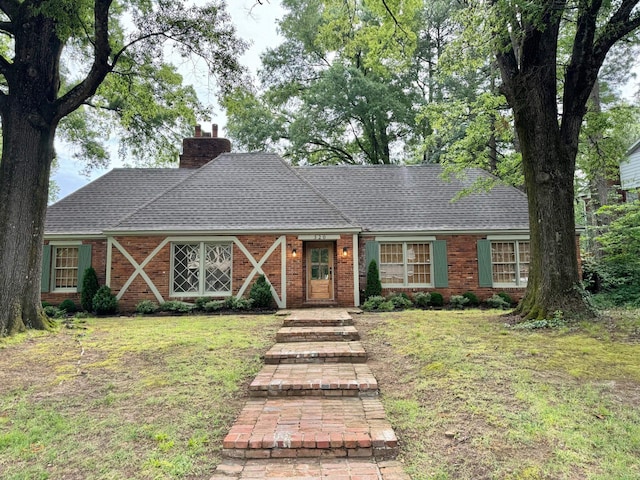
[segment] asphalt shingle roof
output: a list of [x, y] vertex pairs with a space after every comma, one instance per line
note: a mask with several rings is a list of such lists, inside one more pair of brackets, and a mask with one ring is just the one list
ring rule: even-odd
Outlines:
[[507, 230], [528, 230], [527, 200], [523, 193], [511, 187], [499, 186], [486, 193], [474, 193], [455, 202], [451, 201], [459, 191], [479, 177], [489, 175], [479, 170], [470, 170], [467, 180], [453, 179], [450, 183], [441, 178], [442, 168], [437, 165], [411, 166], [359, 166], [291, 167], [276, 154], [258, 153], [225, 153], [199, 169], [115, 169], [50, 207], [47, 213], [45, 234], [96, 234], [105, 232], [217, 231], [221, 232], [349, 229], [381, 232]]

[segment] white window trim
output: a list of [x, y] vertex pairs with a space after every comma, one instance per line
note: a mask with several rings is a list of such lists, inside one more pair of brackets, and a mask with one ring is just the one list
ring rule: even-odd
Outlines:
[[[433, 241], [425, 241], [423, 238], [419, 240], [412, 239], [399, 241], [400, 240], [390, 241], [380, 240], [380, 247], [384, 244], [402, 244], [403, 262], [403, 283], [382, 283], [382, 289], [405, 288], [432, 288], [434, 284], [433, 285], [434, 274], [433, 270], [434, 266], [433, 257]], [[416, 243], [429, 245], [429, 255], [430, 261], [429, 265], [430, 283], [408, 283], [407, 252], [407, 243], [417, 244]], [[380, 280], [382, 280], [382, 264], [379, 260], [379, 272]]]
[[520, 256], [519, 247], [521, 242], [526, 242], [530, 243], [530, 238], [527, 236], [514, 236], [510, 237], [496, 236], [491, 237], [486, 238], [491, 241], [491, 251], [493, 248], [493, 243], [515, 243], [515, 247], [516, 283], [503, 283], [493, 282], [493, 260], [491, 257], [492, 279], [493, 288], [526, 288], [528, 281], [521, 283], [520, 280]]
[[[203, 297], [231, 297], [233, 290], [233, 241], [190, 240], [171, 242], [170, 255], [170, 297], [184, 298]], [[204, 291], [204, 276], [205, 262], [201, 260], [205, 258], [205, 244], [229, 245], [230, 249], [231, 257], [230, 286], [228, 292], [210, 292]], [[174, 253], [174, 245], [184, 245], [186, 244], [198, 244], [200, 262], [199, 279], [199, 285], [198, 292], [174, 292], [174, 276], [175, 272]]]
[[[55, 275], [56, 271], [55, 262], [56, 256], [55, 254], [57, 247], [78, 247], [78, 249], [82, 245], [82, 241], [64, 241], [61, 240], [57, 241], [51, 241], [47, 244], [52, 247], [51, 254], [50, 277], [50, 293], [78, 293], [78, 286], [74, 287], [58, 288], [55, 287]], [[78, 254], [79, 256], [79, 249]], [[77, 283], [77, 277], [76, 280]]]

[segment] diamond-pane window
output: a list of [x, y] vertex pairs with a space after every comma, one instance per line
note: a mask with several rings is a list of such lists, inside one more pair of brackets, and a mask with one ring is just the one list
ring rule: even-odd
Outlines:
[[380, 277], [382, 285], [391, 286], [426, 286], [431, 284], [431, 243], [406, 243], [380, 243]]
[[184, 244], [173, 244], [173, 253], [172, 290], [173, 294], [188, 296], [227, 294], [231, 293], [232, 248], [231, 244], [224, 244], [199, 242]]

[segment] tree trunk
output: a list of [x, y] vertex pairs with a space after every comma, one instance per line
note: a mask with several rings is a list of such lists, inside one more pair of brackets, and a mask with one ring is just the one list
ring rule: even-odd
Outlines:
[[42, 249], [44, 224], [48, 195], [49, 175], [54, 150], [53, 143], [55, 128], [34, 127], [19, 106], [11, 106], [5, 109], [2, 120], [3, 130], [3, 148], [0, 166], [0, 273], [0, 336], [13, 334], [27, 328], [48, 329], [52, 324], [42, 310], [40, 299]]

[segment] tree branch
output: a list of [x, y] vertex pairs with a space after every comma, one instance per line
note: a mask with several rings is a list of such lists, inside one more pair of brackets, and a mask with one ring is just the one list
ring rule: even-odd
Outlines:
[[6, 77], [7, 75], [10, 71], [12, 67], [12, 63], [7, 60], [4, 55], [0, 55], [0, 74]]
[[11, 22], [0, 22], [0, 31], [4, 32], [10, 35], [14, 35], [14, 24]]
[[638, 0], [623, 0], [620, 6], [601, 30], [597, 36], [594, 46], [594, 57], [601, 66], [607, 54], [613, 44], [627, 35], [640, 26], [640, 14], [636, 14], [632, 19], [631, 15], [632, 11], [638, 3]]
[[54, 110], [53, 114], [54, 118], [60, 119], [77, 109], [85, 100], [93, 95], [108, 73], [113, 69], [113, 65], [109, 63], [109, 58], [111, 51], [109, 44], [109, 9], [113, 0], [95, 0], [94, 13], [95, 30], [94, 51], [94, 61], [91, 69], [84, 80], [78, 84], [54, 103]]
[[16, 15], [17, 11], [20, 7], [20, 2], [17, 0], [0, 0], [0, 11], [4, 12], [9, 18], [9, 19], [13, 19]]

